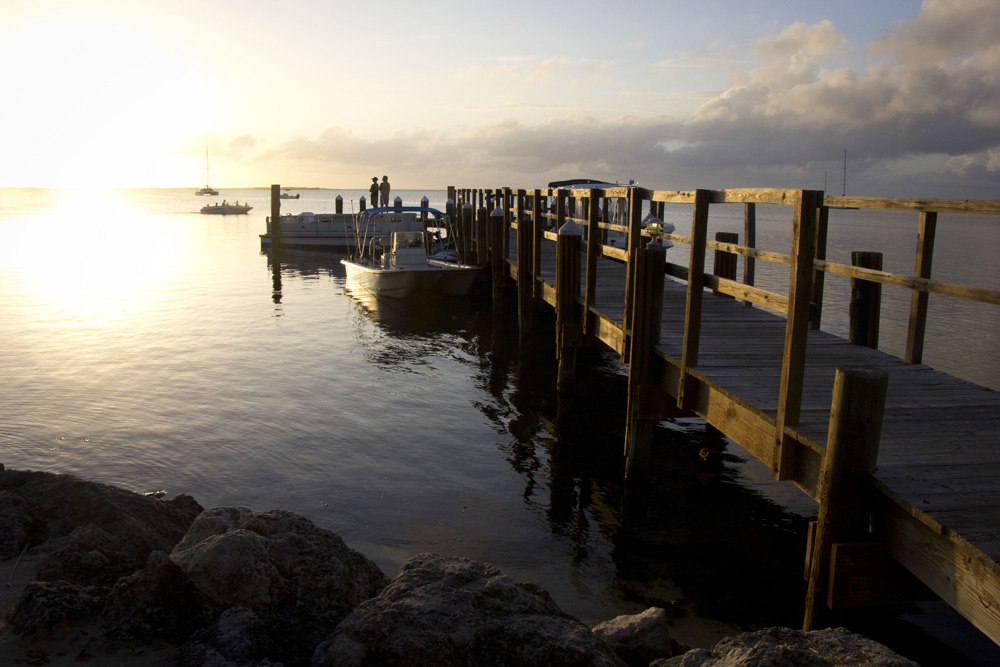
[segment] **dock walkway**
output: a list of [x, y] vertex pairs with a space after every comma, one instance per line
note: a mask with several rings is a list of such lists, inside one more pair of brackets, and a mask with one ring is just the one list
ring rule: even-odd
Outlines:
[[[806, 630], [820, 622], [828, 609], [929, 599], [939, 595], [993, 640], [1000, 641], [1000, 394], [919, 364], [929, 291], [996, 305], [1000, 300], [997, 291], [930, 281], [930, 263], [937, 210], [1000, 214], [1000, 202], [824, 198], [809, 191], [718, 191], [658, 192], [620, 187], [609, 191], [497, 190], [491, 232], [488, 205], [477, 225], [468, 211], [464, 234], [478, 238], [480, 262], [493, 264], [493, 276], [517, 283], [522, 327], [535, 307], [556, 307], [559, 363], [575, 363], [572, 348], [601, 342], [620, 354], [629, 367], [630, 417], [626, 438], [629, 477], [641, 475], [645, 455], [641, 424], [657, 420], [669, 405], [691, 410], [773, 469], [774, 477], [792, 482], [820, 504], [820, 515], [808, 537]], [[814, 317], [824, 271], [849, 275], [862, 288], [878, 283], [910, 286], [914, 295], [906, 360], [819, 330]], [[872, 268], [845, 267], [824, 261], [825, 204], [911, 209], [921, 215], [915, 276], [897, 276]], [[779, 202], [795, 208], [792, 253], [783, 256], [704, 237], [709, 202]], [[766, 293], [748, 282], [702, 272], [706, 249], [789, 264], [789, 295]], [[641, 203], [655, 213], [659, 202], [688, 202], [694, 207], [691, 237], [650, 232], [640, 222]], [[691, 269], [668, 263], [656, 251], [658, 238], [689, 244]], [[628, 199], [630, 211], [626, 225], [611, 224], [599, 214], [614, 198]], [[608, 229], [628, 233], [628, 249], [612, 248], [594, 240]], [[556, 232], [570, 219], [581, 225], [585, 235], [572, 243]], [[641, 258], [649, 252], [654, 269], [644, 274]], [[577, 218], [562, 198], [576, 198]], [[552, 213], [539, 202], [558, 199]], [[462, 191], [467, 202], [483, 193]], [[572, 293], [560, 295], [561, 283]]]

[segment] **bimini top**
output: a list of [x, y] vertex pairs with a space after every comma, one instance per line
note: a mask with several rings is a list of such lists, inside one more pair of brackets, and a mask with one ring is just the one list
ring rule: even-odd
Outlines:
[[[593, 187], [619, 187], [615, 184], [605, 181], [590, 179], [570, 179], [550, 182], [548, 185], [549, 188], [558, 188], [581, 189], [588, 186]], [[573, 188], [569, 186], [581, 186], [577, 188]]]
[[411, 212], [414, 213], [425, 213], [437, 219], [445, 219], [449, 216], [439, 210], [434, 208], [419, 206], [389, 206], [387, 207], [379, 207], [368, 209], [361, 212], [362, 219], [366, 219], [381, 214], [395, 214]]

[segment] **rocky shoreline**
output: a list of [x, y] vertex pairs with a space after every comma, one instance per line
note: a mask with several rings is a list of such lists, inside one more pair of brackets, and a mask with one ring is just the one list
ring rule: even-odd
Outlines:
[[719, 667], [741, 665], [916, 665], [879, 644], [841, 628], [806, 633], [785, 628], [771, 628], [727, 638], [710, 648], [685, 648], [671, 637], [668, 615], [661, 608], [617, 618], [590, 628], [558, 607], [546, 591], [533, 584], [516, 582], [490, 564], [426, 553], [411, 557], [391, 580], [372, 561], [347, 546], [339, 536], [292, 512], [231, 507], [204, 508], [188, 494], [166, 499], [157, 494], [145, 495], [67, 475], [5, 469], [0, 463], [0, 571], [5, 583], [0, 595], [0, 665], [64, 665], [77, 664], [206, 667], [456, 665], [550, 665]]

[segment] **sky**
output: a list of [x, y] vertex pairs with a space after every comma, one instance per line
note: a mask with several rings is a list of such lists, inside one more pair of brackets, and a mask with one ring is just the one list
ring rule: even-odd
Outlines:
[[671, 0], [555, 3], [543, 0], [485, 3], [445, 0], [344, 2], [340, 0], [1, 0], [0, 5], [0, 187], [201, 187], [208, 179], [217, 188], [269, 186], [365, 189], [373, 176], [388, 175], [394, 189], [443, 189], [448, 186], [542, 188], [551, 180], [585, 177], [669, 190], [763, 187], [811, 188], [863, 196], [1000, 199], [1000, 3], [996, 0]]

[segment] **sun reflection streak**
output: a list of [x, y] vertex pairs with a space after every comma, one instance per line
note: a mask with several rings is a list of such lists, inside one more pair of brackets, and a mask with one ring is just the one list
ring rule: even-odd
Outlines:
[[14, 276], [18, 276], [37, 304], [45, 303], [51, 316], [66, 324], [110, 324], [135, 317], [155, 302], [156, 285], [167, 283], [164, 279], [184, 261], [178, 229], [168, 224], [149, 225], [149, 217], [130, 213], [119, 192], [106, 190], [67, 190], [60, 192], [58, 201], [47, 214], [27, 218], [5, 230], [9, 242], [2, 258]]

